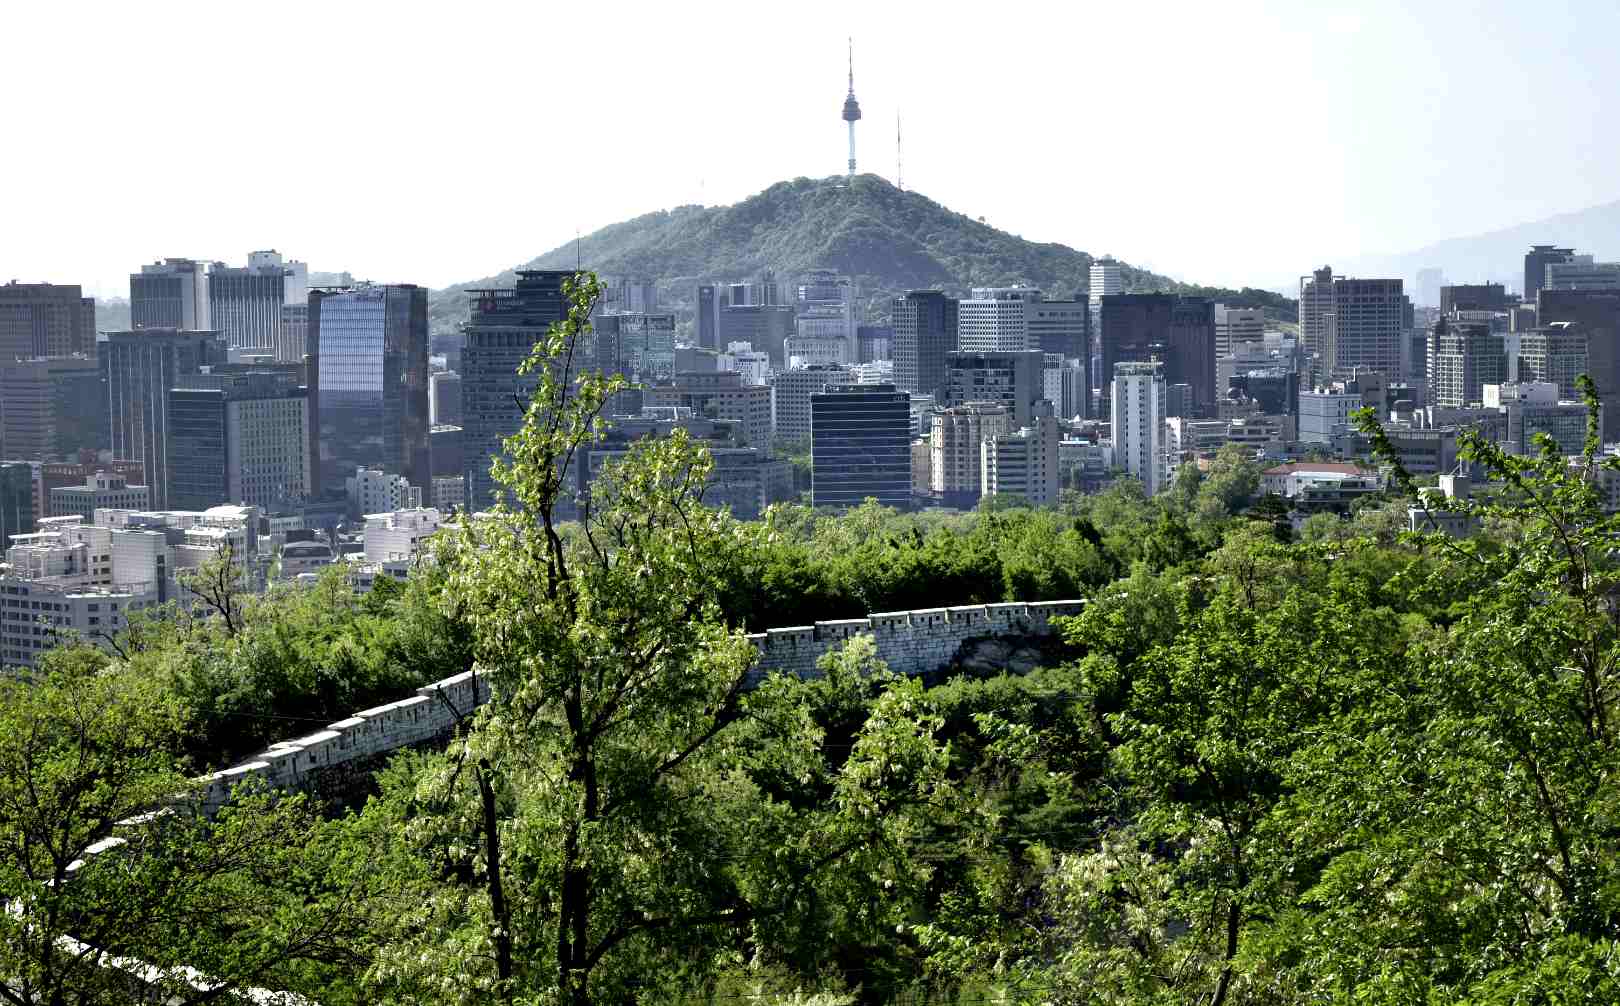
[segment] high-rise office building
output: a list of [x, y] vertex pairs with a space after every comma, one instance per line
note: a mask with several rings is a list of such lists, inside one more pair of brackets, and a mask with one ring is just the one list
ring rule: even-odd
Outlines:
[[115, 458], [139, 461], [152, 494], [154, 509], [168, 509], [169, 463], [173, 452], [169, 436], [169, 389], [181, 385], [181, 378], [199, 373], [202, 367], [224, 362], [226, 347], [216, 333], [150, 328], [145, 330], [109, 333], [100, 350], [99, 363], [108, 403], [109, 446]]
[[296, 303], [289, 302], [282, 305], [280, 315], [280, 324], [274, 356], [275, 362], [289, 364], [301, 363], [309, 352], [308, 341], [308, 326], [309, 310], [306, 298]]
[[632, 384], [647, 384], [671, 379], [675, 371], [675, 316], [671, 314], [656, 314], [619, 312], [600, 315], [593, 320], [594, 353], [595, 367], [605, 374], [623, 374]]
[[1564, 262], [1549, 262], [1546, 267], [1544, 289], [1563, 290], [1609, 290], [1620, 289], [1620, 262], [1597, 262], [1592, 255], [1575, 255]]
[[1577, 377], [1588, 372], [1589, 334], [1581, 326], [1567, 322], [1557, 322], [1520, 334], [1517, 376], [1520, 382], [1529, 383], [1545, 382], [1555, 385], [1560, 399], [1570, 401], [1580, 400]]
[[83, 297], [81, 286], [43, 283], [25, 284], [12, 281], [0, 286], [0, 360], [7, 361], [45, 357], [59, 357], [81, 354], [93, 358], [97, 351], [94, 298]]
[[1537, 295], [1537, 316], [1541, 327], [1568, 321], [1586, 332], [1588, 339], [1588, 372], [1595, 384], [1602, 404], [1601, 412], [1604, 441], [1620, 440], [1620, 290], [1553, 290], [1542, 288]]
[[1027, 425], [1034, 414], [1032, 406], [1045, 397], [1045, 354], [1039, 351], [978, 353], [961, 350], [946, 354], [946, 394], [942, 404], [948, 407], [975, 402], [989, 402], [1001, 404], [1007, 408], [1017, 426]]
[[958, 304], [958, 348], [965, 351], [988, 352], [1016, 352], [1041, 348], [1031, 344], [1029, 320], [1031, 303], [1042, 298], [1042, 291], [1024, 287], [975, 288]]
[[521, 429], [524, 412], [522, 404], [536, 391], [538, 374], [520, 375], [516, 371], [553, 324], [566, 319], [568, 309], [563, 287], [573, 276], [572, 271], [519, 270], [514, 287], [469, 291], [471, 317], [465, 327], [461, 367], [463, 441], [468, 484], [466, 505], [474, 512], [491, 506], [496, 486], [489, 472], [493, 458], [504, 455], [503, 441]]
[[218, 261], [212, 265], [208, 275], [208, 300], [213, 329], [220, 333], [230, 350], [275, 355], [280, 338], [283, 304], [300, 302], [302, 290], [307, 289], [307, 270], [302, 263], [288, 263], [274, 250], [250, 252], [247, 267], [228, 267]]
[[892, 361], [892, 348], [894, 329], [892, 325], [857, 325], [858, 363]]
[[1061, 475], [1059, 465], [1059, 444], [1061, 437], [1058, 421], [1050, 415], [1035, 417], [1030, 426], [985, 437], [980, 443], [983, 496], [1019, 497], [1036, 506], [1056, 504], [1061, 487]]
[[1066, 358], [1085, 359], [1089, 351], [1089, 306], [1087, 302], [1077, 301], [1049, 300], [1042, 295], [1026, 304], [1027, 349], [1038, 349], [1047, 354], [1060, 354]]
[[852, 279], [827, 268], [808, 271], [796, 289], [795, 310], [795, 335], [802, 338], [837, 339], [846, 343], [842, 362], [857, 363], [858, 351], [854, 298], [855, 292]]
[[[734, 342], [749, 342], [755, 349], [769, 353], [772, 366], [780, 368], [787, 366], [784, 344], [787, 337], [795, 332], [795, 316], [793, 307], [780, 304], [739, 304], [734, 302], [728, 306], [722, 305], [719, 311], [719, 345], [728, 345]], [[772, 282], [766, 289], [775, 289], [776, 285]]]
[[812, 394], [820, 393], [830, 384], [854, 384], [859, 382], [853, 372], [844, 366], [823, 364], [780, 371], [771, 376], [774, 436], [783, 442], [808, 443], [811, 432], [810, 398]]
[[104, 448], [107, 441], [106, 400], [97, 361], [83, 356], [44, 358], [14, 362], [0, 361], [0, 457], [34, 460], [52, 460], [74, 456], [81, 450]]
[[908, 510], [911, 504], [912, 485], [909, 395], [890, 384], [832, 386], [811, 396], [812, 505], [848, 509], [872, 497], [885, 506]]
[[1116, 365], [1112, 382], [1111, 425], [1116, 465], [1141, 480], [1148, 495], [1156, 495], [1166, 483], [1164, 440], [1166, 384], [1162, 365], [1157, 361], [1126, 361]]
[[932, 415], [929, 446], [930, 454], [930, 488], [946, 506], [970, 507], [976, 504], [983, 492], [981, 443], [987, 438], [1014, 428], [1009, 410], [1004, 405], [978, 402], [936, 410]]
[[140, 272], [131, 274], [129, 279], [131, 323], [132, 329], [159, 328], [194, 331], [211, 329], [211, 319], [208, 282], [203, 263], [185, 258], [167, 258], [159, 262], [142, 266]]
[[364, 286], [337, 292], [312, 291], [308, 304], [314, 381], [311, 425], [319, 453], [312, 453], [318, 491], [335, 496], [358, 467], [378, 467], [426, 491], [431, 474], [429, 444], [427, 289], [414, 284]]
[[169, 506], [174, 509], [199, 510], [226, 503], [256, 506], [270, 513], [307, 501], [314, 489], [313, 460], [309, 454], [310, 426], [308, 391], [284, 373], [250, 372], [222, 375], [199, 375], [183, 378], [180, 385], [170, 390], [169, 425], [172, 448], [169, 463]]
[[1539, 291], [1545, 283], [1546, 266], [1551, 263], [1568, 261], [1575, 255], [1574, 248], [1562, 248], [1552, 245], [1534, 245], [1524, 257], [1524, 280], [1522, 299], [1527, 302], [1534, 302]]
[[672, 382], [645, 390], [646, 407], [678, 407], [690, 409], [697, 416], [732, 421], [746, 446], [764, 449], [770, 445], [772, 433], [772, 391], [770, 387], [746, 384], [741, 373], [734, 371], [677, 373]]
[[933, 394], [937, 401], [944, 401], [947, 354], [958, 349], [959, 302], [937, 290], [914, 290], [892, 301], [891, 312], [893, 323], [891, 354], [894, 366], [894, 383], [902, 390], [916, 394]]
[[1103, 297], [1101, 309], [1101, 361], [1103, 374], [1111, 374], [1120, 362], [1146, 362], [1157, 358], [1163, 365], [1163, 375], [1167, 385], [1187, 384], [1190, 410], [1194, 416], [1213, 415], [1216, 405], [1215, 325], [1214, 304], [1207, 299], [1166, 294], [1126, 294]]
[[33, 468], [27, 461], [0, 461], [0, 550], [9, 547], [13, 536], [31, 534], [35, 531], [38, 514], [36, 509]]
[[1089, 271], [1089, 279], [1088, 300], [1095, 305], [1100, 305], [1102, 297], [1124, 293], [1122, 274], [1120, 264], [1109, 255], [1092, 262]]
[[1450, 315], [1460, 311], [1507, 312], [1516, 301], [1508, 296], [1503, 285], [1499, 283], [1447, 285], [1440, 288], [1440, 310], [1443, 315]]
[[1327, 320], [1333, 309], [1333, 274], [1330, 266], [1323, 266], [1308, 277], [1300, 276], [1298, 301], [1299, 335], [1300, 344], [1308, 357], [1323, 358], [1325, 346]]
[[1089, 381], [1089, 369], [1080, 359], [1068, 358], [1056, 353], [1046, 353], [1043, 373], [1044, 397], [1052, 403], [1056, 415], [1063, 418], [1086, 417], [1090, 413], [1091, 397]]
[[720, 296], [717, 287], [713, 284], [699, 284], [696, 293], [695, 330], [697, 345], [705, 349], [718, 349], [724, 344], [719, 341], [719, 320]]
[[1307, 353], [1316, 357], [1319, 376], [1362, 369], [1376, 371], [1393, 380], [1404, 373], [1402, 341], [1410, 325], [1412, 307], [1403, 290], [1402, 279], [1357, 279], [1334, 276], [1330, 267], [1325, 267], [1300, 280], [1300, 333]]
[[462, 378], [456, 371], [437, 371], [430, 374], [429, 380], [430, 396], [430, 424], [435, 425], [460, 425], [462, 421]]
[[1442, 316], [1430, 329], [1428, 343], [1428, 402], [1441, 408], [1465, 408], [1483, 402], [1483, 385], [1506, 383], [1507, 363], [1502, 335], [1492, 332], [1488, 323], [1459, 320]]
[[1233, 307], [1218, 303], [1213, 306], [1215, 354], [1217, 358], [1227, 357], [1233, 354], [1237, 345], [1263, 342], [1266, 328], [1266, 321], [1263, 308], [1253, 307]]

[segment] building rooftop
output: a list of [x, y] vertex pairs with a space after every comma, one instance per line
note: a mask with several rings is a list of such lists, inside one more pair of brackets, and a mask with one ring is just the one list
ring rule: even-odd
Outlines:
[[1296, 474], [1351, 475], [1374, 475], [1378, 472], [1353, 463], [1329, 462], [1293, 462], [1283, 464], [1264, 470], [1262, 474], [1267, 476]]

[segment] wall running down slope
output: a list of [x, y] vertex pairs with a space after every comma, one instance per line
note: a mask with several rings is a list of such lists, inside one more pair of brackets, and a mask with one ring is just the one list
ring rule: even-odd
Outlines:
[[[772, 629], [748, 636], [761, 653], [749, 676], [750, 686], [777, 672], [813, 677], [819, 658], [857, 635], [872, 635], [878, 655], [893, 672], [916, 676], [949, 667], [967, 642], [987, 638], [1039, 638], [1053, 634], [1052, 617], [1078, 614], [1086, 604], [1082, 599], [1049, 602], [990, 604], [874, 614], [866, 618], [818, 622], [809, 626]], [[311, 784], [321, 773], [352, 762], [449, 736], [458, 720], [489, 699], [488, 677], [468, 671], [418, 688], [411, 697], [355, 713], [313, 734], [277, 743], [247, 762], [206, 777], [204, 801], [210, 812], [226, 802], [233, 787], [249, 779], [258, 779], [276, 788], [292, 789]]]

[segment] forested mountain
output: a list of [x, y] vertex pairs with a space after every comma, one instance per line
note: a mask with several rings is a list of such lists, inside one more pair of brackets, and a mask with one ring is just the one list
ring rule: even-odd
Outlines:
[[[908, 289], [934, 287], [962, 290], [974, 286], [1029, 284], [1061, 297], [1087, 293], [1093, 255], [1061, 244], [1031, 242], [949, 209], [919, 193], [900, 190], [878, 175], [783, 181], [733, 206], [686, 206], [648, 214], [609, 226], [522, 264], [524, 268], [565, 269], [580, 264], [603, 275], [647, 277], [658, 280], [670, 305], [688, 301], [697, 282], [753, 279], [769, 268], [785, 280], [811, 268], [830, 268], [854, 277], [870, 317], [884, 317], [889, 297]], [[513, 284], [515, 272], [507, 272], [433, 292], [429, 307], [435, 332], [450, 330], [467, 318], [465, 289]], [[1262, 290], [1222, 291], [1198, 287], [1200, 294], [1223, 296], [1233, 304], [1261, 304], [1292, 317], [1292, 302]], [[1194, 290], [1168, 278], [1121, 263], [1126, 291]]]

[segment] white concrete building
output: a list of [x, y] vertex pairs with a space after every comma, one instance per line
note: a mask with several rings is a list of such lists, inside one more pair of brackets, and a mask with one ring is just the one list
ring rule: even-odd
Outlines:
[[0, 666], [33, 666], [39, 656], [73, 632], [94, 642], [124, 629], [130, 611], [158, 600], [153, 582], [123, 584], [137, 569], [120, 570], [116, 565], [115, 533], [107, 528], [84, 524], [78, 516], [45, 519], [39, 522], [41, 531], [15, 537], [0, 573]]
[[145, 509], [151, 506], [151, 491], [147, 485], [128, 485], [121, 475], [105, 472], [99, 472], [86, 477], [85, 485], [59, 487], [49, 490], [49, 512], [54, 516], [80, 516], [87, 522], [92, 521], [95, 510], [101, 508]]
[[931, 491], [941, 494], [947, 504], [971, 506], [984, 491], [981, 444], [985, 439], [1011, 430], [1013, 421], [1009, 410], [999, 404], [971, 403], [936, 411], [932, 417], [930, 480]]
[[1341, 384], [1301, 392], [1299, 396], [1299, 438], [1302, 442], [1327, 444], [1350, 431], [1350, 413], [1364, 406], [1364, 397], [1358, 386], [1352, 389]]
[[828, 364], [810, 367], [785, 370], [774, 375], [771, 382], [774, 399], [773, 405], [775, 436], [781, 440], [808, 442], [811, 431], [810, 396], [832, 385], [856, 384], [856, 376], [844, 367]]
[[352, 478], [345, 479], [345, 486], [350, 504], [355, 512], [362, 515], [395, 510], [420, 508], [422, 504], [421, 489], [410, 484], [403, 475], [391, 475], [379, 469], [359, 467]]
[[726, 352], [720, 356], [719, 367], [723, 370], [732, 370], [740, 373], [744, 384], [756, 386], [769, 384], [773, 371], [768, 353], [761, 350], [755, 350], [749, 341], [735, 341], [728, 344]]
[[1004, 288], [973, 288], [970, 296], [958, 301], [958, 350], [975, 352], [1024, 351], [1031, 348], [1029, 318], [1031, 304], [1042, 299], [1042, 291], [1033, 288], [1008, 287]]
[[1116, 464], [1141, 481], [1148, 495], [1152, 496], [1165, 487], [1167, 476], [1165, 461], [1165, 424], [1166, 386], [1161, 362], [1123, 362], [1116, 365], [1112, 385], [1111, 428]]
[[1049, 505], [1057, 503], [1061, 483], [1059, 452], [1060, 432], [1057, 420], [1051, 417], [1035, 417], [1033, 425], [1014, 432], [999, 433], [985, 438], [980, 442], [983, 495], [1020, 496], [1033, 505]]
[[443, 522], [440, 511], [432, 508], [413, 508], [366, 515], [363, 535], [365, 560], [371, 563], [410, 562], [418, 556], [423, 542], [439, 530]]
[[[1263, 344], [1266, 324], [1263, 308], [1231, 307], [1217, 303], [1214, 308], [1215, 328], [1215, 351], [1217, 358], [1229, 356], [1234, 352], [1234, 347], [1245, 344]], [[1217, 388], [1217, 394], [1224, 393], [1225, 388]]]
[[1123, 292], [1123, 282], [1120, 264], [1110, 256], [1093, 261], [1089, 271], [1089, 299], [1092, 305], [1099, 305], [1103, 296], [1119, 294]]
[[850, 354], [850, 341], [839, 336], [800, 334], [786, 337], [784, 341], [784, 352], [789, 368], [801, 368], [819, 365], [847, 365], [854, 362]]

